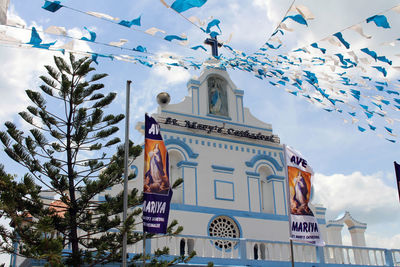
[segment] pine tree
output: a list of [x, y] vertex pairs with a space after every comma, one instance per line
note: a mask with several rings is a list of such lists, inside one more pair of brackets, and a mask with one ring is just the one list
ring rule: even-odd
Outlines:
[[[27, 169], [27, 173], [21, 179], [9, 174], [0, 165], [0, 216], [11, 220], [12, 231], [0, 225], [1, 249], [9, 253], [14, 253], [13, 242], [20, 242], [21, 246], [19, 254], [28, 258], [45, 260], [52, 266], [92, 266], [109, 262], [121, 262], [123, 233], [128, 233], [128, 244], [133, 244], [143, 239], [143, 235], [132, 230], [142, 221], [137, 219], [141, 212], [140, 205], [143, 200], [141, 193], [136, 189], [129, 190], [128, 205], [133, 211], [129, 213], [126, 222], [122, 222], [123, 192], [115, 196], [106, 195], [106, 201], [98, 201], [98, 195], [110, 187], [123, 183], [123, 167], [124, 148], [120, 144], [120, 139], [115, 136], [119, 129], [118, 125], [124, 118], [124, 114], [112, 115], [105, 115], [103, 110], [111, 104], [117, 93], [111, 92], [105, 95], [101, 92], [105, 85], [96, 82], [107, 76], [107, 74], [95, 74], [88, 78], [89, 74], [95, 70], [91, 65], [92, 60], [85, 58], [76, 59], [71, 53], [68, 64], [62, 57], [54, 57], [55, 67], [45, 66], [48, 76], [39, 76], [43, 83], [40, 87], [42, 92], [26, 90], [27, 95], [33, 104], [18, 115], [32, 127], [26, 135], [11, 122], [5, 122], [6, 131], [0, 131], [0, 139], [4, 145], [4, 150], [9, 157]], [[130, 142], [129, 151], [130, 159], [134, 160], [141, 152], [141, 147]], [[168, 235], [178, 234], [182, 229], [174, 220], [168, 228]], [[43, 192], [52, 192], [60, 199], [51, 204], [43, 198]], [[171, 262], [152, 259], [153, 265], [169, 265], [189, 258], [178, 258]], [[157, 252], [156, 256], [169, 253], [167, 248]], [[138, 254], [135, 259], [141, 258]]]

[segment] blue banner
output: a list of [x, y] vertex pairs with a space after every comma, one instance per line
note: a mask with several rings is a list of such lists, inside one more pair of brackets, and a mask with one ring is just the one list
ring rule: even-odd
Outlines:
[[144, 162], [144, 185], [143, 190], [144, 194], [143, 213], [143, 231], [150, 233], [166, 233], [170, 206], [170, 202], [172, 195], [172, 191], [169, 179], [169, 164], [168, 153], [162, 138], [159, 125], [154, 118], [150, 117], [146, 113], [145, 118], [145, 139]]

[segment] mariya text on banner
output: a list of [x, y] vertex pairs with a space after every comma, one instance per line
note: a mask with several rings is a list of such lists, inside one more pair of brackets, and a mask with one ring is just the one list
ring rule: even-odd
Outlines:
[[287, 173], [288, 178], [289, 206], [289, 211], [290, 235], [290, 239], [297, 241], [310, 243], [323, 246], [324, 245], [316, 218], [308, 205], [310, 200], [311, 190], [313, 171], [304, 157], [292, 148], [285, 146]]
[[162, 138], [160, 131], [160, 127], [156, 120], [146, 114], [145, 117], [145, 133], [144, 166], [144, 185], [143, 190], [144, 194], [143, 213], [143, 231], [150, 233], [166, 233], [170, 206], [170, 202], [172, 195], [172, 191], [169, 179], [169, 164], [168, 153]]

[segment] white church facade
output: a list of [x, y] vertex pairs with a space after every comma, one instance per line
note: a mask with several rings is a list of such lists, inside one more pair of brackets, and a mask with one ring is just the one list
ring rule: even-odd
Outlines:
[[[179, 178], [183, 178], [183, 184], [173, 192], [169, 220], [176, 219], [184, 229], [181, 235], [172, 237], [163, 236], [146, 241], [146, 253], [153, 253], [158, 248], [169, 246], [171, 257], [187, 255], [194, 250], [197, 255], [186, 265], [193, 266], [206, 266], [208, 262], [213, 262], [215, 266], [291, 266], [290, 257], [287, 191], [283, 146], [278, 136], [273, 133], [272, 125], [263, 122], [254, 117], [243, 105], [244, 91], [237, 88], [224, 69], [210, 68], [204, 70], [199, 78], [193, 78], [187, 83], [188, 95], [179, 104], [168, 104], [170, 95], [163, 93], [158, 96], [159, 107], [157, 112], [151, 115], [160, 123], [162, 135], [169, 154], [170, 178], [173, 182]], [[295, 266], [400, 266], [400, 251], [366, 247], [364, 235], [367, 225], [352, 218], [348, 211], [334, 220], [325, 219], [326, 208], [316, 204], [310, 206], [317, 219], [326, 247], [318, 247], [303, 243], [294, 243], [294, 256]], [[135, 179], [129, 181], [129, 188], [143, 189], [143, 155], [140, 155], [129, 169], [137, 174]], [[344, 246], [342, 242], [342, 230], [345, 226], [350, 233], [353, 246]], [[104, 201], [106, 194], [115, 194], [121, 190], [121, 186], [115, 186], [119, 188], [111, 188], [98, 197], [98, 201]], [[143, 244], [140, 242], [128, 248], [128, 254], [141, 253]], [[12, 255], [11, 266], [18, 266], [22, 259]], [[143, 121], [135, 127], [143, 133], [144, 127]], [[30, 266], [44, 266], [40, 263]]]
[[[244, 91], [237, 88], [224, 69], [210, 68], [204, 70], [199, 78], [193, 78], [187, 83], [188, 95], [179, 104], [169, 104], [169, 95], [163, 93], [158, 96], [159, 105], [157, 113], [151, 115], [160, 123], [163, 138], [169, 153], [170, 175], [172, 183], [178, 178], [183, 178], [183, 185], [175, 191], [171, 203], [170, 220], [175, 219], [184, 227], [183, 236], [154, 240], [146, 247], [149, 253], [167, 244], [173, 255], [183, 255], [195, 250], [197, 255], [190, 263], [195, 264], [204, 264], [211, 261], [217, 265], [226, 266], [290, 266], [290, 255], [287, 198], [283, 147], [278, 136], [273, 133], [272, 126], [257, 119], [243, 105]], [[396, 251], [373, 248], [366, 248], [364, 235], [367, 225], [357, 221], [347, 212], [336, 220], [327, 221], [325, 217], [326, 209], [321, 205], [310, 205], [317, 219], [326, 246], [320, 248], [306, 244], [295, 243], [294, 248], [295, 261], [303, 266], [331, 266], [347, 264], [354, 266], [377, 265], [396, 266], [396, 254], [400, 258], [400, 250]], [[143, 157], [138, 157], [130, 168], [137, 173], [137, 178], [130, 182], [131, 187], [142, 188]], [[346, 224], [352, 238], [352, 246], [342, 246], [342, 230]], [[144, 127], [143, 123], [139, 123], [136, 128], [143, 132]], [[140, 251], [140, 247], [131, 248], [131, 252]]]

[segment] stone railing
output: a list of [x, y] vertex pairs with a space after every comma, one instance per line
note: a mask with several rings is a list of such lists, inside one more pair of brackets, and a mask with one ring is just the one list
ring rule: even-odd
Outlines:
[[[268, 262], [287, 262], [291, 261], [290, 254], [290, 243], [288, 242], [245, 239], [222, 238], [203, 236], [179, 235], [181, 236], [155, 238], [146, 242], [146, 253], [153, 253], [158, 248], [169, 247], [171, 256], [189, 255], [191, 251], [196, 251], [197, 254], [192, 263], [212, 261], [217, 264], [229, 264], [230, 262], [241, 263], [245, 265], [258, 266], [268, 265]], [[400, 266], [400, 249], [391, 250], [379, 248], [358, 247], [346, 246], [338, 246], [328, 245], [324, 247], [317, 247], [312, 245], [300, 243], [293, 243], [294, 259], [295, 263], [319, 263], [319, 266], [338, 265], [385, 266]], [[138, 243], [134, 249], [133, 246], [129, 252], [134, 253], [142, 252], [142, 243]]]
[[[250, 266], [291, 266], [290, 247], [289, 242], [246, 239], [240, 238], [238, 239], [203, 236], [182, 235], [170, 237], [166, 236], [161, 236], [146, 240], [145, 245], [146, 254], [153, 254], [156, 250], [165, 247], [169, 248], [169, 255], [165, 259], [178, 256], [189, 255], [192, 251], [196, 251], [196, 256], [189, 263], [189, 265], [204, 265], [211, 261], [216, 265], [239, 266], [237, 265]], [[391, 249], [344, 246], [328, 245], [324, 247], [318, 247], [307, 244], [299, 243], [293, 243], [294, 259], [297, 267], [319, 266], [317, 267], [330, 266], [335, 267], [339, 265], [346, 266], [400, 266], [400, 249]], [[128, 247], [128, 252], [131, 256], [143, 252], [143, 243], [142, 241]], [[44, 262], [32, 260], [32, 266], [44, 266]], [[110, 264], [106, 266], [120, 266]]]

